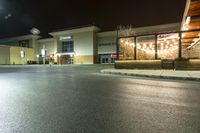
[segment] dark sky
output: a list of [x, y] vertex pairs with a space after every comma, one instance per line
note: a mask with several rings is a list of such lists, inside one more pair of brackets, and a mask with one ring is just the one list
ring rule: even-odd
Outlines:
[[[153, 25], [160, 24], [175, 22], [181, 21], [184, 10], [186, 0], [0, 0], [0, 38], [5, 37], [17, 35], [28, 34], [30, 29], [33, 27], [40, 29], [42, 35], [47, 35], [48, 32], [55, 30], [72, 27], [85, 25], [94, 24], [98, 26], [104, 30], [110, 30], [115, 29], [117, 25], [128, 25], [130, 24], [134, 27]], [[9, 14], [13, 15], [7, 19], [3, 18]]]

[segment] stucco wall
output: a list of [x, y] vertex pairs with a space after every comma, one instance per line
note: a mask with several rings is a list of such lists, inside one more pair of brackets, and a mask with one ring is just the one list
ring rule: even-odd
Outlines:
[[[74, 43], [74, 50], [75, 54], [74, 63], [77, 64], [93, 64], [94, 62], [94, 53], [95, 55], [94, 44], [95, 39], [94, 36], [94, 32], [92, 31], [90, 32], [84, 32], [72, 34], [69, 35], [72, 36], [72, 39]], [[62, 52], [62, 41], [59, 40], [59, 37], [58, 37], [56, 42], [57, 44], [57, 48], [58, 52]], [[65, 36], [69, 36], [67, 35], [62, 35]]]
[[116, 37], [102, 37], [104, 38], [99, 38], [97, 39], [98, 47], [98, 54], [111, 53], [115, 53], [116, 51]]
[[4, 47], [0, 46], [0, 64], [9, 64], [10, 62], [10, 47]]
[[26, 64], [27, 62], [27, 60], [31, 60], [31, 61], [35, 60], [34, 55], [35, 55], [34, 53], [34, 49], [30, 48], [23, 48], [24, 52], [25, 50], [25, 58], [22, 60], [20, 56], [20, 52], [22, 49], [21, 47], [10, 47], [10, 64], [24, 64], [22, 63]]
[[47, 41], [40, 41], [42, 42], [39, 41], [38, 43], [37, 54], [41, 54], [41, 49], [43, 49], [43, 45], [45, 45], [45, 49], [47, 50], [47, 55], [54, 53], [58, 52], [57, 51], [57, 43], [56, 45], [55, 40], [51, 40]]
[[93, 32], [86, 32], [82, 33], [76, 34], [73, 35], [74, 45], [74, 50], [77, 56], [86, 55], [93, 55], [94, 53], [93, 45], [94, 43]]
[[87, 57], [85, 58], [78, 58], [81, 60], [76, 60], [76, 59], [75, 57], [75, 62], [76, 64], [81, 63], [86, 63], [84, 64], [92, 63], [90, 64], [94, 63], [94, 53], [95, 55], [94, 46], [94, 33], [92, 32], [86, 32], [82, 33], [76, 34], [73, 35], [74, 45], [75, 56], [80, 57]]

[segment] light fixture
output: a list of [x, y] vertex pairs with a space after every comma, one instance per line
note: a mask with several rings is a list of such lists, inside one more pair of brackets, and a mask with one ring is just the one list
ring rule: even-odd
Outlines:
[[124, 43], [128, 45], [130, 43], [127, 41]]
[[135, 47], [135, 44], [134, 43], [130, 43], [131, 46]]
[[35, 28], [33, 28], [29, 31], [34, 35], [39, 35], [40, 34], [40, 30], [34, 27]]
[[147, 47], [145, 43], [144, 42], [143, 46], [145, 49]]
[[141, 46], [138, 42], [137, 47], [139, 50], [141, 47]]

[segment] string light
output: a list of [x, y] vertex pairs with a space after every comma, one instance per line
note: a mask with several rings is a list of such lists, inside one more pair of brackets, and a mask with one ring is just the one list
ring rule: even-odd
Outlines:
[[133, 43], [129, 44], [134, 47], [135, 47], [135, 44]]

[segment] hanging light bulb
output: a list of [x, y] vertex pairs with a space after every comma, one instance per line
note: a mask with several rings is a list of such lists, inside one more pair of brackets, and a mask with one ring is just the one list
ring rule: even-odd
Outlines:
[[176, 42], [173, 44], [177, 45], [180, 43]]
[[127, 41], [124, 43], [128, 45], [130, 43]]
[[125, 40], [121, 39], [121, 43], [125, 42], [123, 41]]
[[138, 42], [137, 47], [139, 49], [141, 49], [141, 46]]
[[130, 43], [131, 46], [135, 47], [135, 44], [134, 43]]
[[150, 48], [152, 48], [152, 43], [150, 43]]
[[145, 49], [147, 47], [145, 43], [144, 42], [143, 46]]

